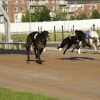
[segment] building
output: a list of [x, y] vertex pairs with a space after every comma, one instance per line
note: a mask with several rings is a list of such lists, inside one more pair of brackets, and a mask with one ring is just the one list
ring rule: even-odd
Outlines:
[[[64, 0], [4, 0], [5, 2], [5, 6], [6, 4], [5, 10], [9, 17], [11, 22], [20, 23], [21, 21], [21, 19], [22, 15], [26, 13], [26, 11], [30, 10], [30, 12], [34, 12], [34, 8], [39, 5], [43, 6], [41, 5], [43, 5], [48, 7], [51, 11], [51, 12], [55, 13], [53, 12], [60, 7], [62, 11], [63, 12], [64, 12], [69, 14], [68, 18], [69, 18], [71, 14], [76, 16], [77, 15], [81, 13], [85, 13], [84, 12], [86, 13], [88, 17], [91, 16], [92, 13], [94, 9], [97, 9], [99, 12], [100, 14], [100, 0], [95, 0], [97, 1], [93, 0], [66, 0], [68, 1]], [[0, 22], [4, 21], [3, 20], [3, 16], [1, 16], [0, 20], [1, 20]]]

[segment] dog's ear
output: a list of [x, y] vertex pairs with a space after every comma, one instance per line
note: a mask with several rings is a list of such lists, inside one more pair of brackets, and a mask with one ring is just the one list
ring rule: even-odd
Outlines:
[[40, 32], [43, 33], [43, 31]]

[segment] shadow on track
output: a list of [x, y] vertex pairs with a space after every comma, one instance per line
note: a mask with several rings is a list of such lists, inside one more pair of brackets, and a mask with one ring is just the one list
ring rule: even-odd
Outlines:
[[78, 60], [82, 61], [80, 60], [95, 60], [100, 61], [99, 59], [97, 59], [89, 57], [72, 57], [68, 58], [60, 58], [58, 59], [65, 60], [70, 60], [74, 61]]

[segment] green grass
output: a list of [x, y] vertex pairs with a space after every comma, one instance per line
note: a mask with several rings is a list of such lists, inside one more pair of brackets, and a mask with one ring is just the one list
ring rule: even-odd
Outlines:
[[[12, 34], [11, 36], [11, 40], [12, 38], [13, 42], [25, 42], [28, 34], [22, 33], [24, 34]], [[62, 41], [62, 33], [61, 32], [57, 32], [56, 35], [56, 41]], [[54, 41], [55, 40], [54, 37], [54, 33], [49, 33], [49, 36], [48, 41]], [[64, 32], [63, 36], [64, 34], [64, 38], [65, 38], [71, 33]], [[5, 43], [5, 35], [4, 36], [3, 34], [2, 39]], [[100, 37], [100, 30], [97, 31], [99, 35]]]
[[48, 96], [47, 96], [40, 94], [33, 93], [29, 92], [26, 92], [14, 91], [6, 88], [0, 87], [0, 100], [62, 100], [57, 98], [56, 98]]
[[[13, 34], [12, 33], [11, 38], [13, 41], [14, 42], [25, 42], [26, 40], [26, 38], [28, 34]], [[4, 34], [2, 37], [2, 41], [6, 42], [5, 41], [5, 37], [6, 38]]]
[[11, 39], [15, 42], [25, 42], [26, 40], [26, 38], [28, 34], [13, 34], [12, 36], [11, 34]]
[[[12, 33], [11, 38], [13, 41], [14, 42], [25, 42], [28, 35], [29, 34], [13, 34]], [[56, 41], [58, 41], [62, 40], [62, 33], [56, 33]], [[49, 36], [48, 41], [54, 41], [54, 33], [50, 33]], [[68, 36], [69, 34], [64, 32], [64, 38]], [[5, 35], [4, 36], [3, 34], [2, 39], [5, 43]]]

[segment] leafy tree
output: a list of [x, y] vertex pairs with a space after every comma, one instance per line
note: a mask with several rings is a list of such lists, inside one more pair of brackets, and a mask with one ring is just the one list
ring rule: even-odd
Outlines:
[[79, 15], [79, 18], [80, 20], [87, 19], [87, 17], [85, 13], [83, 13]]
[[34, 21], [41, 21], [39, 22], [44, 21], [50, 21], [51, 20], [50, 15], [49, 16], [50, 11], [47, 7], [43, 6], [38, 6], [37, 8], [36, 6], [33, 17]]
[[95, 9], [92, 13], [91, 17], [89, 18], [95, 19], [99, 19], [100, 17], [100, 15], [98, 11], [96, 10]]
[[50, 21], [51, 20], [50, 15], [50, 10], [46, 7], [44, 5], [42, 10], [41, 8], [40, 17], [40, 21]]
[[29, 22], [30, 21], [29, 12], [28, 10], [25, 15], [22, 15], [22, 22]]
[[87, 19], [87, 17], [85, 13], [81, 13], [80, 15], [77, 15], [75, 19], [80, 20]]
[[53, 17], [52, 18], [53, 21], [58, 21], [59, 20], [64, 21], [62, 20], [67, 20], [67, 15], [65, 11], [62, 13], [62, 9], [55, 11], [55, 13]]
[[75, 17], [71, 15], [70, 18], [70, 20], [75, 20]]
[[76, 18], [76, 20], [79, 20], [79, 15], [77, 15]]
[[55, 13], [55, 14], [56, 15], [52, 16], [52, 20], [55, 21], [61, 20], [62, 18], [61, 17], [61, 13], [57, 13], [59, 12]]
[[50, 11], [47, 7], [43, 6], [39, 6], [35, 7], [34, 13], [29, 13], [29, 11], [27, 11], [25, 15], [22, 16], [22, 22], [29, 22], [30, 20], [30, 16], [31, 18], [31, 22], [40, 21], [38, 22], [45, 21], [50, 21], [51, 20], [50, 15], [49, 16]]

